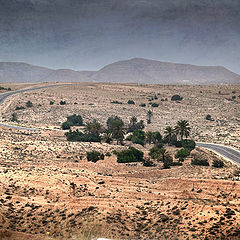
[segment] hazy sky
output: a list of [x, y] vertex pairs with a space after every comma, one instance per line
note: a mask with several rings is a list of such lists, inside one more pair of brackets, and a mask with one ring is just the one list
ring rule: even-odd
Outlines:
[[120, 60], [137, 57], [141, 57], [159, 60], [204, 65], [222, 65], [240, 74], [240, 0], [0, 0], [0, 61], [21, 61], [53, 68], [70, 68], [80, 70], [96, 70], [107, 64]]

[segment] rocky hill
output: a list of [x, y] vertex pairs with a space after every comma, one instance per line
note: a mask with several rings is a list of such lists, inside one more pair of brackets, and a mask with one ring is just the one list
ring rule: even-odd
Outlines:
[[103, 82], [134, 83], [146, 83], [150, 84], [154, 83], [159, 84], [219, 84], [224, 83], [233, 84], [240, 83], [240, 75], [236, 74], [221, 66], [200, 66], [157, 61], [140, 58], [136, 58], [128, 60], [120, 61], [108, 65], [97, 71], [75, 71], [68, 69], [63, 69], [55, 70], [31, 65], [24, 63], [4, 62], [0, 63], [0, 82], [47, 82], [51, 81], [66, 82], [71, 82], [75, 81], [84, 82], [98, 81]]

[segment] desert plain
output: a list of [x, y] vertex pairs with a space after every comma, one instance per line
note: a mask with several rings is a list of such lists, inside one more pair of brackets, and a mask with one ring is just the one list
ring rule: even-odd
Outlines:
[[[144, 131], [159, 131], [164, 137], [164, 129], [168, 126], [173, 126], [180, 120], [188, 120], [191, 127], [190, 139], [202, 142], [220, 143], [240, 150], [240, 85], [183, 85], [179, 86], [94, 83], [76, 83], [17, 94], [6, 99], [1, 105], [1, 122], [16, 125], [41, 129], [40, 131], [26, 131], [2, 127], [0, 133], [0, 239], [92, 239], [100, 237], [115, 239], [240, 239], [240, 167], [224, 159], [224, 168], [214, 168], [211, 164], [213, 160], [222, 158], [207, 150], [198, 147], [191, 153], [209, 160], [210, 166], [191, 166], [191, 156], [184, 161], [182, 166], [175, 166], [164, 170], [161, 162], [157, 162], [155, 167], [144, 167], [141, 163], [133, 164], [118, 163], [113, 151], [118, 151], [133, 146], [142, 151], [147, 158], [149, 150], [152, 146], [147, 144], [143, 146], [129, 142], [122, 145], [102, 143], [68, 142], [61, 127], [67, 116], [80, 113], [85, 124], [95, 118], [105, 126], [108, 118], [112, 116], [120, 116], [127, 126], [131, 117], [136, 116], [138, 120], [144, 120], [145, 126]], [[86, 161], [86, 151], [96, 150], [111, 155], [95, 163]], [[38, 85], [7, 84], [3, 87], [10, 87], [14, 90]], [[174, 158], [176, 151], [174, 147], [166, 145], [166, 149]], [[25, 106], [27, 101], [32, 101], [33, 107], [16, 110], [16, 107]], [[147, 124], [147, 113], [150, 109], [153, 113], [151, 124]], [[176, 94], [184, 98], [180, 101], [171, 101], [171, 97]], [[11, 122], [12, 113], [17, 113], [17, 122]], [[211, 120], [206, 120], [207, 114], [211, 115]], [[159, 107], [152, 107], [152, 103], [157, 103]], [[136, 104], [127, 104], [130, 99]], [[60, 105], [60, 101], [66, 101], [65, 105]], [[145, 103], [145, 107], [139, 106]]]

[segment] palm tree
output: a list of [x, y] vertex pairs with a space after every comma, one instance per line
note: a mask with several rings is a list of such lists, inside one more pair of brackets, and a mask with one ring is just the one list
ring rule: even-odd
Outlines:
[[151, 119], [153, 115], [153, 112], [150, 110], [148, 110], [147, 115], [147, 123], [150, 124], [151, 123]]
[[154, 139], [153, 132], [148, 131], [146, 134], [146, 143], [151, 144], [152, 143]]
[[161, 161], [163, 161], [163, 163], [168, 155], [169, 155], [166, 149], [162, 147], [162, 149], [161, 147], [158, 151], [160, 156], [158, 157], [161, 157]]
[[102, 125], [95, 119], [91, 122], [88, 122], [85, 127], [85, 131], [90, 134], [94, 134], [99, 135], [102, 133], [103, 133], [104, 129]]
[[109, 132], [107, 130], [103, 136], [103, 140], [107, 143], [111, 143], [112, 141], [112, 134]]
[[181, 141], [182, 141], [184, 136], [187, 138], [190, 134], [191, 127], [189, 127], [189, 122], [186, 120], [182, 120], [177, 122], [177, 127], [176, 125], [175, 130], [176, 134], [179, 134], [180, 136]]
[[116, 117], [114, 118], [110, 118], [107, 122], [109, 134], [110, 133], [112, 134], [112, 138], [116, 139], [117, 141], [117, 145], [120, 141], [121, 144], [124, 138], [125, 131], [124, 130], [124, 124], [122, 120], [120, 118]]
[[175, 133], [173, 128], [171, 126], [167, 126], [165, 129], [164, 134], [165, 132], [165, 138], [167, 139], [168, 143], [169, 144], [170, 144], [174, 134]]

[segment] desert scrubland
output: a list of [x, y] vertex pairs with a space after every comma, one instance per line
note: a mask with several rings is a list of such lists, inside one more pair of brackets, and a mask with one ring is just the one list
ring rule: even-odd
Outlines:
[[[1, 106], [1, 122], [43, 129], [35, 132], [24, 131], [2, 127], [0, 133], [0, 238], [5, 239], [91, 239], [91, 235], [97, 237], [108, 237], [112, 239], [239, 239], [240, 205], [240, 171], [239, 167], [206, 150], [199, 148], [194, 149], [190, 156], [186, 158], [181, 166], [173, 166], [169, 169], [163, 169], [163, 163], [153, 160], [156, 165], [152, 167], [145, 167], [140, 163], [123, 164], [117, 162], [117, 157], [112, 153], [132, 146], [144, 152], [144, 156], [148, 157], [149, 149], [153, 146], [148, 144], [143, 146], [126, 141], [124, 145], [87, 142], [68, 142], [61, 127], [67, 116], [80, 113], [85, 123], [95, 118], [105, 126], [108, 117], [117, 115], [123, 119], [126, 126], [133, 115], [139, 120], [144, 120], [145, 126], [144, 131], [159, 131], [164, 137], [164, 129], [168, 126], [174, 126], [176, 122], [183, 119], [188, 120], [192, 129], [190, 137], [196, 141], [220, 143], [240, 149], [240, 85], [184, 86], [84, 83], [65, 86], [59, 86], [15, 95], [8, 98]], [[85, 152], [94, 150], [110, 155], [95, 163], [87, 161]], [[190, 163], [194, 155], [208, 160], [211, 166], [195, 166]], [[213, 159], [221, 159], [224, 163], [224, 168], [216, 168], [212, 166]], [[175, 161], [176, 147], [165, 145], [166, 149]], [[148, 109], [153, 112], [151, 124], [146, 123]], [[171, 101], [171, 97], [177, 93], [184, 98], [180, 101]], [[10, 122], [13, 113], [17, 114], [18, 122]], [[26, 107], [26, 101], [31, 101], [34, 107]], [[150, 103], [158, 103], [159, 107], [151, 107]], [[128, 100], [133, 100], [135, 104], [127, 104]], [[60, 101], [66, 101], [66, 105], [59, 105]], [[205, 120], [210, 113], [212, 120]], [[16, 110], [18, 106], [24, 106], [24, 109]], [[145, 107], [138, 106], [145, 103]]]

